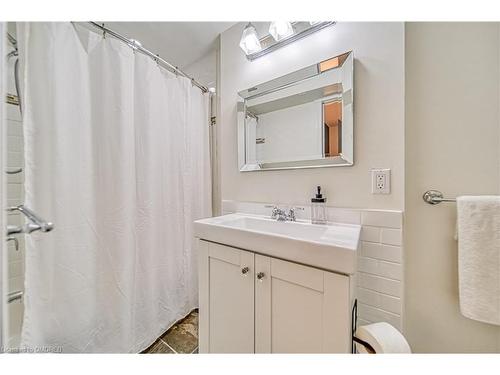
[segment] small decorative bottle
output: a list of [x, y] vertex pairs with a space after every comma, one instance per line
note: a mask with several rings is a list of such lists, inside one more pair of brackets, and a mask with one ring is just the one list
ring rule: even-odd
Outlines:
[[317, 192], [316, 196], [311, 199], [311, 220], [312, 224], [327, 224], [326, 196], [325, 198], [321, 193], [321, 186], [317, 186]]

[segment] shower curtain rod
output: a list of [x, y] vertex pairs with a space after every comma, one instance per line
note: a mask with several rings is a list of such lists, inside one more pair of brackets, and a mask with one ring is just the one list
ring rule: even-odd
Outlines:
[[[199, 88], [202, 92], [206, 93], [209, 92], [208, 88], [198, 82], [193, 78], [189, 76], [180, 69], [174, 66], [159, 56], [144, 48], [139, 44], [136, 40], [130, 39], [114, 31], [96, 22], [90, 21], [89, 20], [88, 24], [103, 31], [103, 34], [109, 34], [114, 37], [124, 42], [133, 48], [148, 56], [164, 67], [168, 70], [176, 74], [181, 75], [191, 80], [192, 84]], [[17, 44], [17, 40], [9, 34], [9, 40], [13, 43]], [[79, 22], [71, 22], [74, 23], [81, 23]]]
[[202, 92], [206, 93], [209, 92], [208, 88], [198, 82], [193, 78], [189, 76], [180, 69], [163, 59], [158, 55], [156, 55], [147, 49], [141, 46], [139, 42], [133, 39], [128, 38], [104, 26], [104, 24], [100, 24], [89, 20], [88, 24], [103, 31], [103, 35], [108, 34], [124, 42], [133, 48], [148, 56], [154, 60], [168, 70], [176, 74], [187, 78], [191, 80], [192, 84], [199, 88]]

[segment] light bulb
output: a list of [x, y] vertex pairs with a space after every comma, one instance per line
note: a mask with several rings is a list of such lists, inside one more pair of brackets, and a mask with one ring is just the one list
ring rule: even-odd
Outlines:
[[290, 22], [286, 21], [275, 21], [270, 23], [269, 32], [277, 42], [293, 34], [294, 33], [293, 28]]
[[242, 36], [240, 40], [240, 47], [245, 53], [247, 55], [258, 52], [262, 49], [255, 27], [249, 22], [243, 31]]
[[309, 21], [309, 24], [312, 26], [316, 25], [322, 22], [323, 21]]

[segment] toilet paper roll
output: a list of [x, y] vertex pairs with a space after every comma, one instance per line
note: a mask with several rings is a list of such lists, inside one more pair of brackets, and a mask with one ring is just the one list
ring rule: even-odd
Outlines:
[[[395, 328], [391, 325], [385, 322], [380, 322], [358, 327], [355, 334], [356, 337], [370, 344], [377, 354], [386, 353], [411, 353], [411, 349], [408, 343], [402, 334]], [[360, 343], [355, 343], [359, 353], [369, 353]]]

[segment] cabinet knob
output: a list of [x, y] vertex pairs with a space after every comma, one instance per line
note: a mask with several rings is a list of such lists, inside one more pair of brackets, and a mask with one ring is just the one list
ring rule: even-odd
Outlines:
[[259, 272], [257, 275], [257, 279], [262, 282], [264, 277], [265, 277], [265, 273], [263, 272]]
[[245, 275], [248, 273], [250, 269], [248, 268], [250, 267], [243, 267], [241, 270], [242, 274]]

